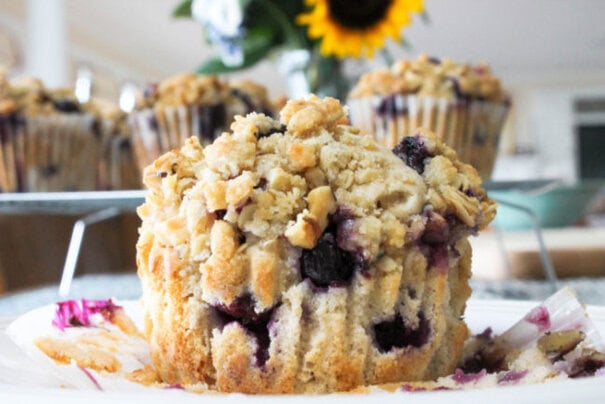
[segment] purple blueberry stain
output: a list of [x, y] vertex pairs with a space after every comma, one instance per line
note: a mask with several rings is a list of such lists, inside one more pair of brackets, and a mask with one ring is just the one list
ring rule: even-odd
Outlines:
[[56, 303], [57, 307], [54, 317], [51, 324], [62, 331], [66, 328], [71, 327], [88, 327], [92, 325], [91, 316], [97, 314], [101, 314], [106, 321], [112, 322], [116, 312], [123, 308], [115, 304], [112, 299], [104, 300], [92, 300], [82, 299], [80, 300], [69, 300]]
[[424, 392], [428, 391], [426, 388], [418, 386], [414, 386], [409, 384], [403, 384], [400, 388], [399, 390], [403, 392]]
[[445, 244], [439, 244], [439, 245], [431, 247], [429, 257], [428, 264], [430, 268], [434, 268], [440, 271], [444, 272], [448, 270], [449, 259], [449, 255], [448, 246]]
[[455, 248], [457, 241], [469, 234], [475, 234], [477, 231], [476, 227], [470, 227], [460, 221], [456, 215], [450, 214], [443, 216], [435, 212], [429, 210], [424, 213], [424, 228], [422, 232], [416, 240], [417, 245], [420, 250], [427, 259], [429, 268], [435, 268], [439, 270], [447, 271], [450, 256], [454, 258], [459, 257], [460, 253]]
[[446, 218], [432, 211], [425, 212], [425, 219], [424, 230], [416, 242], [420, 250], [427, 259], [429, 268], [435, 268], [443, 271], [447, 271], [449, 261], [450, 247], [454, 245], [460, 236], [456, 230], [456, 224], [452, 225]]
[[454, 389], [444, 386], [440, 386], [433, 388], [428, 388], [417, 386], [416, 386], [409, 384], [404, 384], [400, 387], [399, 391], [404, 392], [411, 392], [409, 393], [418, 392], [439, 391], [445, 391], [454, 390]]
[[550, 329], [551, 326], [550, 315], [547, 308], [543, 306], [538, 306], [532, 310], [525, 316], [524, 320], [529, 323], [534, 325], [538, 328], [539, 332], [544, 332]]
[[403, 138], [398, 145], [396, 145], [392, 152], [403, 161], [407, 165], [416, 171], [420, 174], [423, 174], [425, 166], [425, 159], [431, 156], [428, 151], [424, 142], [419, 135], [414, 136], [408, 136]]
[[231, 304], [227, 305], [220, 303], [215, 306], [214, 307], [221, 312], [245, 324], [250, 323], [259, 322], [266, 313], [257, 313], [255, 310], [255, 301], [251, 294], [247, 293], [236, 298]]
[[177, 384], [170, 384], [164, 387], [164, 389], [169, 390], [185, 390], [185, 389], [181, 384], [175, 383]]
[[375, 342], [380, 352], [385, 353], [389, 352], [395, 348], [404, 348], [411, 347], [418, 348], [424, 345], [428, 342], [431, 331], [430, 325], [424, 314], [420, 311], [419, 316], [419, 325], [415, 328], [410, 327], [398, 313], [390, 320], [382, 321], [373, 325], [373, 331]]
[[259, 313], [255, 309], [255, 302], [253, 298], [250, 294], [245, 294], [235, 299], [230, 305], [219, 304], [215, 306], [216, 312], [223, 325], [235, 322], [245, 329], [247, 333], [255, 339], [257, 344], [257, 348], [255, 352], [255, 359], [257, 367], [264, 367], [269, 357], [269, 350], [271, 339], [270, 332], [275, 335], [275, 329], [273, 317], [276, 307], [270, 309]]
[[256, 338], [257, 344], [257, 349], [255, 353], [256, 365], [259, 367], [264, 367], [270, 356], [269, 350], [271, 339], [269, 335], [269, 328], [265, 325], [256, 323], [246, 327], [247, 331]]
[[457, 368], [451, 377], [453, 381], [459, 384], [465, 384], [477, 382], [487, 375], [487, 370], [483, 369], [478, 372], [474, 373], [468, 373], [459, 368]]
[[420, 240], [425, 244], [433, 246], [448, 243], [450, 239], [450, 227], [445, 218], [440, 215], [433, 212], [429, 212], [423, 233]]
[[516, 371], [512, 370], [514, 371], [508, 371], [498, 378], [498, 382], [496, 382], [500, 385], [505, 384], [516, 384], [526, 376], [529, 372], [528, 370], [524, 370]]

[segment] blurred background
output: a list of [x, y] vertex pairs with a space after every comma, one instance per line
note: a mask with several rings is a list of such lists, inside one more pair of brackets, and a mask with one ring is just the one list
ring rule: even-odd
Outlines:
[[[582, 128], [587, 122], [593, 127], [602, 112], [601, 123], [605, 124], [605, 27], [601, 22], [605, 12], [605, 3], [599, 0], [537, 0], [530, 2], [522, 0], [477, 2], [473, 0], [426, 0], [426, 9], [430, 17], [430, 24], [420, 23], [418, 15], [405, 32], [408, 48], [392, 43], [388, 45], [394, 57], [412, 58], [421, 53], [471, 62], [487, 61], [513, 97], [513, 107], [501, 144], [503, 158], [499, 160], [494, 175], [496, 179], [562, 178], [572, 180], [580, 177], [578, 132], [587, 137]], [[218, 51], [204, 40], [200, 25], [197, 21], [171, 18], [171, 13], [179, 2], [163, 0], [0, 0], [0, 59], [12, 75], [32, 75], [42, 78], [49, 86], [73, 86], [79, 69], [89, 68], [93, 75], [94, 95], [117, 100], [122, 86], [127, 83], [139, 85], [194, 69]], [[247, 71], [235, 73], [238, 77], [251, 78], [266, 86], [273, 96], [286, 94], [285, 76], [279, 74], [274, 58], [265, 60]]]
[[[390, 42], [387, 46], [393, 59], [414, 59], [421, 53], [474, 63], [487, 62], [511, 97], [512, 107], [502, 133], [492, 181], [526, 186], [501, 187], [499, 196], [527, 204], [545, 215], [546, 238], [561, 276], [605, 276], [605, 239], [603, 213], [605, 209], [601, 180], [605, 179], [605, 76], [605, 2], [600, 0], [511, 0], [507, 1], [447, 0], [425, 0], [426, 19], [415, 13], [411, 24], [403, 31], [407, 46]], [[92, 80], [92, 95], [119, 103], [122, 96], [138, 92], [150, 81], [159, 81], [179, 73], [193, 71], [205, 61], [219, 53], [205, 38], [200, 23], [190, 18], [173, 18], [172, 14], [179, 1], [165, 0], [0, 0], [0, 62], [9, 77], [36, 76], [50, 87], [65, 86], [74, 88], [76, 81], [82, 77]], [[0, 256], [8, 290], [58, 280], [73, 218], [61, 222], [54, 217], [27, 216], [27, 221], [15, 224], [13, 215], [0, 215], [0, 222], [10, 235], [0, 240]], [[479, 238], [474, 268], [478, 275], [493, 279], [516, 277], [543, 278], [537, 242], [525, 217], [518, 219], [503, 207], [500, 217], [501, 233]], [[93, 247], [106, 239], [107, 229], [95, 228], [85, 243], [78, 273], [133, 270], [136, 218], [131, 215], [115, 219], [118, 226], [131, 229], [120, 233], [125, 239], [108, 248], [121, 251], [109, 260], [107, 252]], [[288, 93], [288, 77], [280, 68], [279, 55], [272, 55], [247, 70], [230, 73], [229, 77], [253, 79], [267, 88], [272, 98]], [[361, 71], [384, 65], [384, 60], [347, 61], [352, 71]], [[36, 236], [51, 226], [56, 230], [53, 243]], [[32, 249], [48, 256], [43, 265], [32, 256]], [[555, 220], [571, 210], [573, 214], [562, 223]], [[25, 252], [17, 253], [27, 243]]]

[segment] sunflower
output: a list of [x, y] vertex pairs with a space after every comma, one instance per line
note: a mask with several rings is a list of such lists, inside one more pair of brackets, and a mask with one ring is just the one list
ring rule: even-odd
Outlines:
[[308, 12], [297, 15], [296, 22], [301, 25], [308, 25], [307, 35], [312, 39], [321, 39], [320, 52], [325, 56], [335, 56], [339, 58], [352, 57], [373, 57], [375, 49], [383, 49], [387, 36], [399, 42], [401, 29], [411, 23], [411, 13], [423, 11], [423, 0], [305, 0], [306, 5], [312, 8]]

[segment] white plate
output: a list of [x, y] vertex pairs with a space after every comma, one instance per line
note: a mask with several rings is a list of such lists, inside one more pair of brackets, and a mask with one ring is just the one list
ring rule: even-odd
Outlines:
[[[546, 403], [573, 403], [577, 404], [598, 403], [605, 403], [605, 377], [596, 377], [535, 385], [502, 387], [479, 390], [422, 392], [410, 393], [379, 393], [360, 395], [344, 394], [340, 395], [306, 396], [299, 395], [285, 396], [248, 396], [239, 394], [217, 395], [199, 395], [176, 390], [164, 390], [149, 388], [142, 392], [102, 392], [91, 390], [72, 390], [51, 387], [56, 381], [46, 380], [32, 361], [14, 345], [4, 332], [0, 332], [0, 357], [6, 361], [22, 361], [23, 366], [31, 366], [32, 382], [24, 388], [23, 383], [0, 383], [0, 403], [38, 402], [64, 404], [84, 402], [94, 404], [146, 402], [145, 404], [165, 404], [169, 401], [176, 403], [210, 403], [214, 404], [229, 403], [267, 403], [306, 404], [318, 402], [357, 404], [376, 403], [384, 404], [395, 403], [437, 403], [452, 402], [501, 404]], [[469, 326], [473, 332], [480, 332], [489, 326], [497, 333], [504, 331], [525, 315], [527, 311], [536, 306], [537, 302], [493, 301], [470, 300], [468, 305], [466, 317]], [[588, 306], [588, 313], [601, 334], [605, 336], [605, 307]], [[136, 302], [128, 302], [124, 305], [127, 312], [136, 308]], [[0, 331], [3, 331], [8, 323], [0, 318]], [[0, 360], [0, 372], [8, 370], [3, 368]]]

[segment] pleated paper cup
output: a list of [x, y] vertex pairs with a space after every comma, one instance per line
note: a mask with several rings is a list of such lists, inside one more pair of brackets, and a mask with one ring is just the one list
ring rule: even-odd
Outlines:
[[102, 150], [102, 140], [100, 134], [94, 130], [94, 116], [87, 114], [54, 114], [50, 115], [31, 116], [24, 118], [24, 166], [23, 170], [24, 182], [24, 191], [36, 192], [93, 190], [97, 188], [98, 176], [98, 168]]
[[23, 171], [24, 145], [23, 147], [24, 140], [22, 135], [23, 129], [23, 123], [16, 114], [8, 114], [6, 115], [0, 115], [0, 192], [17, 192], [23, 189]]
[[109, 189], [120, 189], [124, 190], [129, 189], [140, 189], [142, 186], [142, 177], [137, 167], [134, 155], [130, 135], [117, 135], [112, 138], [109, 145], [107, 158], [108, 172], [108, 177]]
[[429, 129], [457, 152], [462, 160], [474, 166], [483, 178], [487, 179], [491, 176], [496, 156], [499, 139], [509, 108], [508, 103], [500, 103], [468, 98], [449, 98], [431, 97], [413, 94], [395, 94], [388, 96], [373, 96], [350, 99], [348, 101], [352, 125], [359, 127], [364, 133], [372, 134], [379, 143], [392, 149], [403, 136], [413, 135], [420, 128]]
[[138, 165], [141, 171], [163, 153], [182, 146], [188, 137], [197, 136], [203, 145], [209, 144], [225, 130], [229, 127], [231, 119], [228, 118], [224, 103], [211, 105], [182, 106], [148, 109], [132, 112], [130, 119], [130, 124], [133, 134], [133, 145]]
[[102, 144], [102, 154], [99, 162], [97, 190], [111, 190], [140, 189], [142, 186], [142, 176], [137, 165], [132, 145], [131, 135], [128, 127], [123, 125], [117, 125], [113, 120], [107, 119], [98, 119], [97, 124], [98, 130], [101, 134]]
[[87, 114], [51, 114], [49, 115], [29, 116], [23, 117], [16, 115], [0, 117], [0, 191], [5, 192], [39, 192], [95, 190], [98, 179], [98, 165], [101, 155], [102, 141], [99, 135], [94, 129], [94, 118]]

